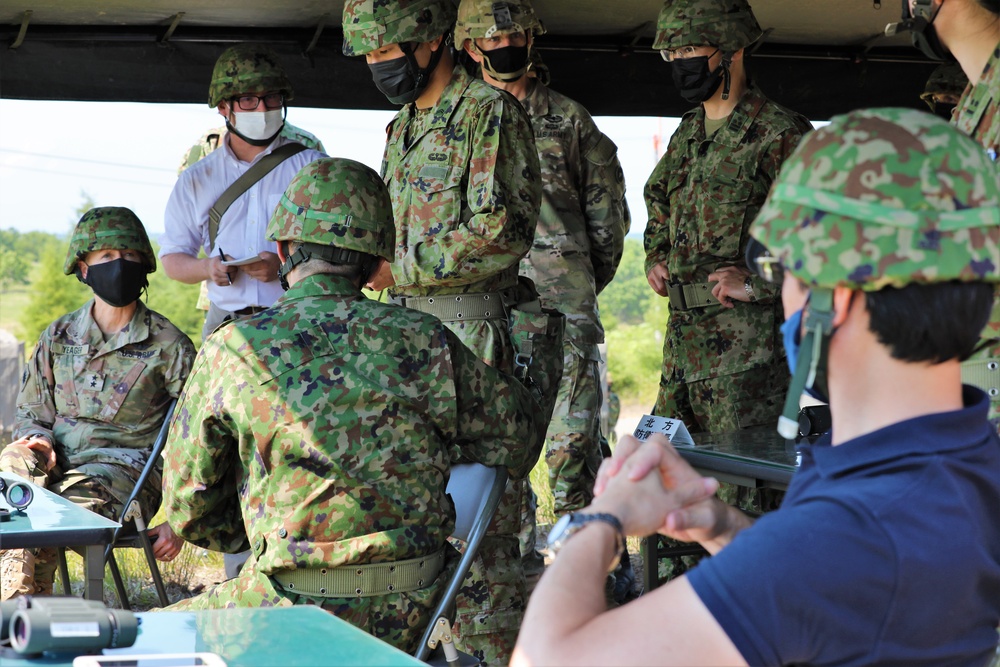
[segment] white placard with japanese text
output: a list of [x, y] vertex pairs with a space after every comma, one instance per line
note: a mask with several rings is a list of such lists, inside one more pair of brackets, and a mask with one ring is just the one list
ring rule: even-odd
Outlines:
[[639, 441], [645, 441], [654, 433], [660, 433], [666, 435], [674, 446], [696, 446], [683, 422], [677, 419], [648, 415], [644, 415], [640, 420], [633, 434]]

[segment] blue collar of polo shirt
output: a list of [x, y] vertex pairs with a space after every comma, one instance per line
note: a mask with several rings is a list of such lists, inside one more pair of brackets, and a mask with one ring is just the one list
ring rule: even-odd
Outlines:
[[963, 409], [927, 415], [888, 426], [834, 447], [822, 441], [806, 448], [813, 458], [817, 472], [824, 478], [836, 478], [854, 470], [872, 467], [911, 456], [930, 456], [963, 449], [980, 444], [991, 438], [997, 439], [996, 429], [987, 420], [990, 399], [979, 389], [967, 385], [963, 387]]

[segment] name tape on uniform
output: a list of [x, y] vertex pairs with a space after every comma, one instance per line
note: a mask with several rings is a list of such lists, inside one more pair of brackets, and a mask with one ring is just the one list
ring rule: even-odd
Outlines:
[[694, 447], [695, 444], [687, 428], [681, 420], [651, 415], [643, 415], [632, 435], [641, 441], [646, 441], [653, 433], [659, 433], [667, 436], [673, 445]]

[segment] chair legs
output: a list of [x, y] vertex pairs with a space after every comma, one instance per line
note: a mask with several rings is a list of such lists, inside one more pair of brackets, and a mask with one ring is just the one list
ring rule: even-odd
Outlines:
[[107, 557], [106, 563], [110, 570], [116, 587], [116, 591], [122, 608], [126, 610], [132, 610], [117, 561], [112, 550]]
[[62, 582], [64, 595], [68, 596], [72, 595], [67, 563], [66, 559], [65, 548], [58, 548], [58, 555], [59, 561], [58, 565], [60, 576]]
[[[161, 608], [170, 604], [160, 572], [148, 537], [143, 531], [139, 536]], [[118, 598], [122, 608], [126, 610], [131, 610], [123, 578], [112, 548], [107, 552], [106, 563], [111, 572], [115, 585]], [[72, 595], [66, 557], [64, 548], [59, 548], [58, 553], [59, 561], [58, 565], [65, 595]]]

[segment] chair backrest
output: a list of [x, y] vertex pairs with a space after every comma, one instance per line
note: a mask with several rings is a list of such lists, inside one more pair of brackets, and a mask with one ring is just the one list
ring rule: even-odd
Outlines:
[[506, 488], [508, 473], [505, 467], [491, 467], [476, 463], [452, 465], [447, 490], [455, 506], [456, 516], [456, 527], [452, 536], [467, 543], [458, 565], [434, 611], [415, 654], [416, 659], [426, 661], [430, 654], [428, 642], [436, 621], [442, 616], [449, 616], [458, 592], [473, 562]]
[[[148, 459], [129, 497], [123, 505], [124, 511], [139, 497], [149, 477], [155, 469], [158, 460], [162, 453], [177, 399], [172, 399], [168, 406], [166, 413]], [[105, 560], [107, 560], [115, 542], [122, 528], [120, 526], [115, 532], [112, 540], [106, 548], [105, 553]]]

